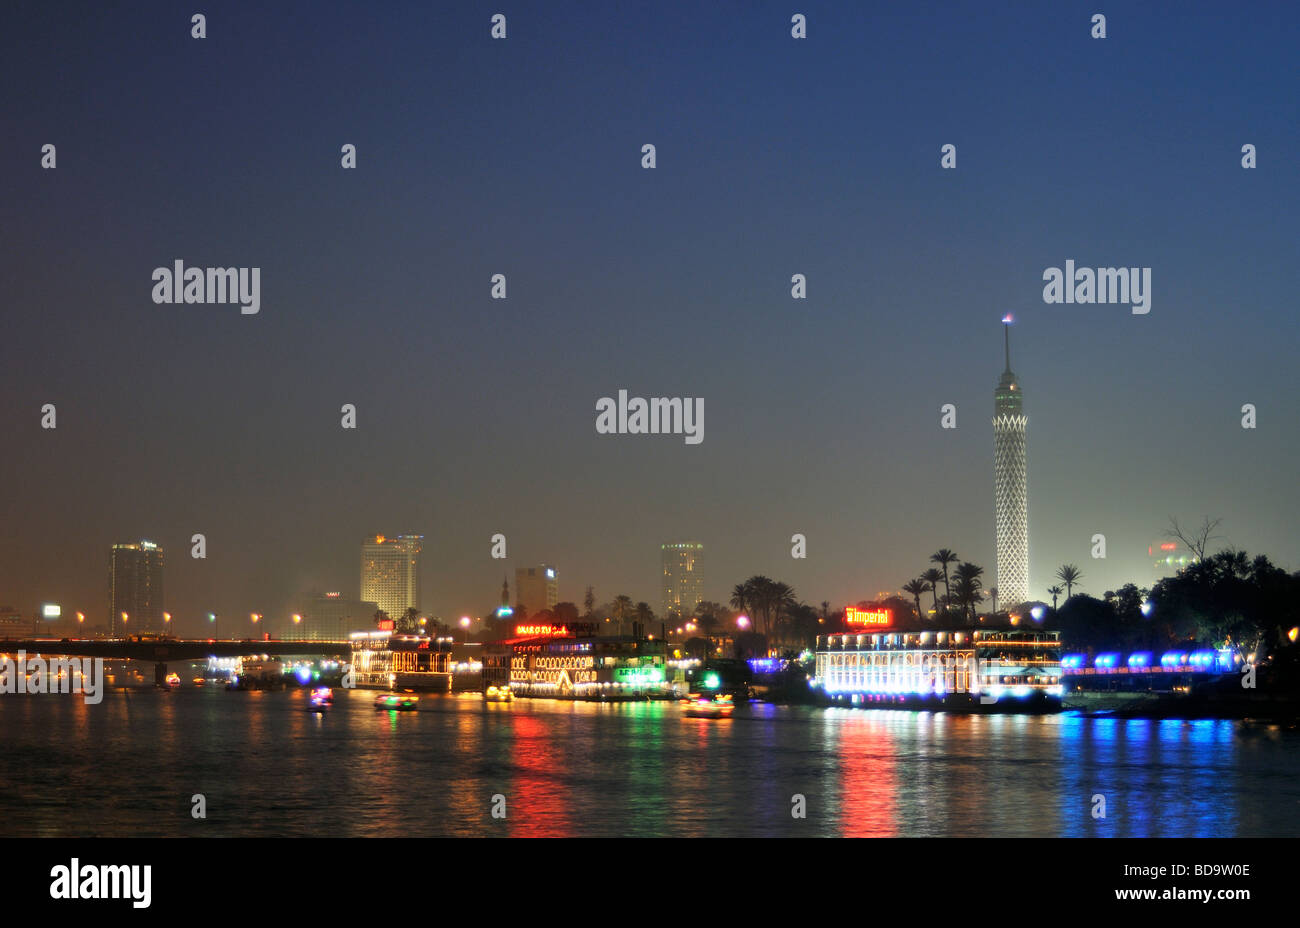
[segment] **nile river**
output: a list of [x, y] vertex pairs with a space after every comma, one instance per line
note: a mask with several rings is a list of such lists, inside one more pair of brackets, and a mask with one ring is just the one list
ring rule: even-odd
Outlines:
[[[336, 690], [336, 706], [324, 715], [308, 712], [305, 692], [228, 692], [213, 686], [175, 690], [114, 690], [94, 707], [75, 696], [0, 695], [0, 835], [85, 836], [496, 836], [1215, 836], [1300, 835], [1300, 731], [1240, 722], [1088, 719], [1072, 714], [1049, 716], [985, 716], [748, 705], [727, 720], [685, 719], [676, 703], [608, 705], [524, 700], [487, 706], [476, 696], [423, 697], [419, 712], [375, 711], [372, 692]], [[206, 819], [192, 817], [194, 795], [205, 797]]]

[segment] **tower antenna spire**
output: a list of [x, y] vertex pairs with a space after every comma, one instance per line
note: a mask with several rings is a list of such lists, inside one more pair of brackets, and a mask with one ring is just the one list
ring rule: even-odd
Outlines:
[[1006, 366], [1004, 372], [1011, 373], [1009, 355], [1009, 329], [1010, 325], [1013, 320], [1011, 314], [1006, 314], [1002, 321], [1004, 325], [1005, 359]]

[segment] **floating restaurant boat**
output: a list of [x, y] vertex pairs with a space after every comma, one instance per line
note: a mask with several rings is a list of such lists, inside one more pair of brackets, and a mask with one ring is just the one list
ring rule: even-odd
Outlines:
[[377, 696], [374, 703], [375, 708], [379, 710], [412, 711], [417, 709], [419, 697], [412, 694], [385, 693]]
[[1235, 676], [1240, 673], [1241, 657], [1230, 649], [1205, 649], [1165, 651], [1157, 660], [1154, 651], [1137, 651], [1125, 655], [1119, 652], [1101, 652], [1092, 657], [1082, 653], [1067, 654], [1062, 659], [1063, 672], [1072, 691], [1088, 692], [1105, 691], [1138, 691], [1181, 693], [1190, 692], [1194, 684], [1228, 675]]
[[673, 693], [664, 643], [635, 633], [629, 636], [596, 636], [594, 625], [553, 625], [518, 624], [515, 637], [485, 645], [483, 660], [483, 687], [508, 687], [512, 696], [603, 701], [621, 701], [671, 697]]
[[818, 636], [813, 684], [833, 703], [868, 708], [908, 708], [971, 712], [1053, 712], [1062, 709], [1063, 677], [1060, 632], [1014, 625], [1001, 628], [969, 627], [916, 631], [898, 631], [865, 627], [860, 631]]
[[393, 690], [411, 690], [450, 693], [452, 678], [452, 639], [416, 635], [398, 634], [390, 629], [353, 633], [350, 637], [355, 685], [359, 688]]

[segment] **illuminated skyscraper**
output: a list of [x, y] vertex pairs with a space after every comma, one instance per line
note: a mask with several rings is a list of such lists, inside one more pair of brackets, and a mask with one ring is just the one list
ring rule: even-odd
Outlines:
[[390, 538], [379, 535], [362, 543], [360, 600], [376, 603], [390, 618], [397, 619], [409, 608], [420, 609], [419, 556], [422, 550], [423, 535], [406, 535]]
[[147, 633], [160, 633], [164, 631], [163, 568], [163, 550], [153, 542], [143, 541], [136, 543], [116, 544], [112, 546], [110, 558], [110, 631], [113, 636]]
[[516, 602], [522, 604], [530, 616], [545, 610], [551, 610], [556, 606], [558, 597], [558, 581], [556, 568], [545, 564], [536, 567], [516, 568]]
[[995, 415], [993, 422], [995, 445], [995, 481], [997, 584], [999, 602], [1012, 609], [1029, 599], [1029, 551], [1027, 506], [1026, 417], [1023, 411], [1023, 395], [1009, 362], [1009, 326], [1012, 320], [1009, 315], [1003, 318], [1006, 366], [995, 392]]
[[696, 542], [665, 543], [661, 547], [661, 618], [667, 618], [672, 612], [682, 617], [692, 615], [696, 605], [702, 600], [703, 586], [702, 564], [703, 556], [703, 544]]

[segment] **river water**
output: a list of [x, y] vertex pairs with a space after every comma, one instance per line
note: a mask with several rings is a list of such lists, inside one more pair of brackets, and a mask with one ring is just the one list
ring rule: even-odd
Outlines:
[[[476, 696], [423, 697], [419, 712], [376, 711], [372, 692], [338, 690], [332, 711], [312, 714], [302, 691], [233, 693], [214, 687], [109, 691], [97, 706], [70, 695], [0, 695], [0, 835], [119, 836], [211, 835], [250, 836], [1237, 836], [1300, 835], [1300, 731], [1241, 722], [1094, 719], [1068, 713], [1054, 716], [967, 716], [936, 713], [747, 705], [728, 720], [687, 719], [674, 703], [599, 704], [520, 700], [508, 705], [485, 704]], [[207, 817], [193, 817], [201, 794]]]

